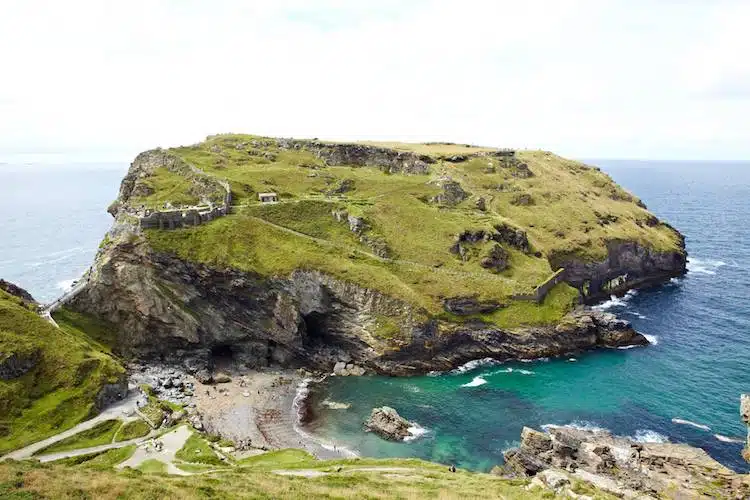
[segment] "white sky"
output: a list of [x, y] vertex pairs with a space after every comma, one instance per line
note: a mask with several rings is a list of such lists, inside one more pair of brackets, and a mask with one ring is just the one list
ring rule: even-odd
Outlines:
[[198, 1], [0, 0], [0, 157], [21, 153], [57, 153], [128, 160], [143, 149], [197, 142], [209, 134], [224, 132], [344, 139], [446, 140], [490, 145], [549, 149], [567, 156], [690, 159], [750, 159], [750, 0], [442, 0]]

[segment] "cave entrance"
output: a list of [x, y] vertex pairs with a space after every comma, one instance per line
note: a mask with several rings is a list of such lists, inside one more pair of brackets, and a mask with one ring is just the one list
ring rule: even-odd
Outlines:
[[214, 368], [218, 370], [225, 370], [231, 368], [234, 360], [234, 350], [229, 344], [218, 344], [213, 346], [212, 346], [210, 355], [211, 357], [211, 362]]
[[326, 336], [325, 315], [317, 312], [312, 312], [302, 317], [304, 322], [307, 335], [308, 341], [312, 343], [321, 343], [325, 341]]

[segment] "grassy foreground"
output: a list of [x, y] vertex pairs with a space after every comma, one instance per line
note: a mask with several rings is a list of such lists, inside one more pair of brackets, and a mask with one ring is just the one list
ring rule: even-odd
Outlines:
[[[523, 489], [524, 483], [507, 481], [491, 475], [463, 472], [450, 473], [445, 467], [416, 460], [348, 460], [321, 462], [300, 460], [291, 465], [283, 452], [275, 456], [248, 466], [184, 477], [163, 475], [159, 464], [149, 464], [141, 470], [129, 470], [118, 472], [87, 466], [42, 465], [30, 463], [0, 463], [0, 498], [91, 498], [104, 499], [127, 498], [173, 498], [178, 499], [231, 498], [369, 498], [373, 499], [382, 498], [496, 498], [519, 499], [543, 498], [538, 492], [529, 492]], [[281, 469], [288, 473], [298, 469], [320, 472], [318, 477], [283, 475], [272, 472]]]

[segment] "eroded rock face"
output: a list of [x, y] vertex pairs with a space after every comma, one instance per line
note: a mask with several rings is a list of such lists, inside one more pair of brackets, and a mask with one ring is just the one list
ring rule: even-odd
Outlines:
[[684, 241], [679, 233], [675, 232], [681, 240], [681, 250], [676, 252], [658, 252], [631, 241], [614, 240], [607, 243], [607, 258], [599, 262], [584, 262], [574, 256], [564, 255], [552, 255], [548, 258], [553, 269], [565, 268], [566, 272], [566, 281], [579, 289], [588, 302], [594, 302], [611, 294], [623, 293], [631, 288], [664, 282], [671, 278], [685, 274], [687, 257], [684, 247]]
[[18, 286], [13, 283], [0, 279], [0, 289], [11, 295], [15, 296], [19, 298], [28, 305], [38, 305], [38, 304], [31, 294], [24, 289]]
[[38, 349], [32, 352], [21, 354], [15, 353], [3, 358], [1, 351], [0, 354], [0, 380], [8, 380], [20, 377], [34, 368], [41, 358], [41, 353]]
[[429, 165], [435, 162], [432, 157], [409, 152], [401, 152], [390, 149], [361, 144], [336, 144], [313, 141], [302, 141], [290, 139], [281, 139], [277, 142], [282, 149], [304, 149], [312, 152], [331, 166], [347, 165], [376, 167], [388, 173], [421, 174], [429, 174]]
[[385, 406], [373, 409], [371, 414], [365, 425], [366, 431], [374, 432], [385, 439], [396, 441], [402, 441], [411, 434], [409, 432], [410, 423], [404, 418], [400, 416], [396, 410], [390, 407]]
[[682, 444], [662, 443], [637, 443], [625, 438], [616, 437], [605, 431], [591, 431], [562, 427], [550, 427], [547, 433], [526, 428], [522, 430], [520, 447], [505, 453], [506, 463], [493, 472], [512, 477], [536, 477], [532, 484], [546, 487], [564, 495], [574, 482], [585, 481], [606, 492], [625, 498], [643, 497], [660, 498], [666, 494], [671, 498], [745, 498], [750, 492], [750, 481], [747, 477], [736, 474], [710, 457], [705, 451]]
[[[201, 380], [209, 381], [212, 367], [227, 361], [241, 368], [256, 368], [275, 364], [291, 367], [301, 366], [327, 371], [342, 358], [369, 371], [395, 375], [413, 375], [435, 370], [447, 370], [477, 358], [524, 359], [563, 355], [597, 347], [647, 344], [645, 337], [611, 315], [584, 310], [572, 313], [557, 326], [539, 327], [510, 332], [476, 320], [454, 323], [431, 319], [425, 311], [385, 295], [316, 271], [297, 271], [285, 277], [268, 278], [234, 269], [217, 269], [151, 251], [143, 240], [136, 238], [109, 247], [99, 255], [89, 284], [68, 306], [103, 319], [119, 328], [115, 350], [126, 357], [180, 364]], [[374, 335], [378, 316], [393, 317], [400, 328], [398, 348]], [[501, 306], [458, 298], [445, 302], [456, 314], [480, 312]]]
[[434, 182], [441, 188], [442, 192], [433, 197], [431, 201], [436, 204], [451, 207], [457, 205], [469, 197], [470, 193], [466, 192], [462, 187], [460, 183], [448, 177], [443, 177]]

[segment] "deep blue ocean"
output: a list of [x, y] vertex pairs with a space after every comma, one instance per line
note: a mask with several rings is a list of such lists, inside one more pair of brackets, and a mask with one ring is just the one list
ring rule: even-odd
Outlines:
[[[688, 275], [663, 286], [607, 302], [601, 306], [633, 322], [636, 328], [657, 342], [646, 348], [595, 351], [574, 358], [468, 367], [453, 373], [404, 379], [379, 377], [331, 378], [314, 390], [319, 417], [310, 430], [366, 456], [414, 456], [483, 471], [502, 461], [502, 452], [517, 443], [522, 426], [540, 427], [546, 424], [567, 424], [604, 428], [645, 441], [668, 440], [699, 446], [724, 463], [742, 472], [749, 469], [739, 455], [746, 430], [738, 418], [739, 393], [750, 390], [750, 163], [611, 161], [589, 161], [611, 174], [616, 181], [642, 198], [651, 210], [686, 234], [690, 258]], [[105, 209], [115, 197], [127, 164], [85, 164], [55, 165], [0, 165], [0, 276], [26, 287], [40, 301], [52, 300], [90, 265], [102, 238], [112, 221]], [[362, 423], [373, 407], [387, 404], [421, 426], [422, 435], [407, 443], [388, 443], [362, 432]]]

